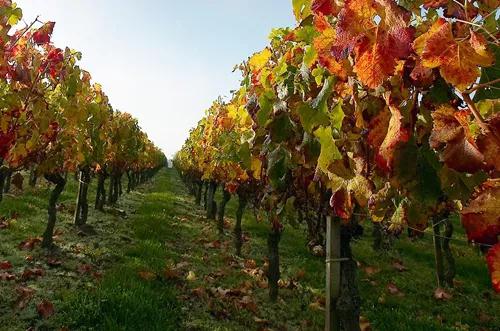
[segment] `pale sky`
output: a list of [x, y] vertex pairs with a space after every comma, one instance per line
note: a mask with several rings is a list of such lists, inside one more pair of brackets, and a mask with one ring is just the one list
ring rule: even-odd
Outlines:
[[272, 28], [295, 25], [290, 0], [134, 0], [16, 0], [23, 10], [25, 22], [30, 22], [39, 14], [42, 21], [56, 21], [53, 39], [57, 47], [68, 47], [83, 52], [81, 66], [92, 74], [94, 81], [101, 83], [114, 108], [134, 115], [151, 138], [169, 157], [179, 150], [187, 136], [189, 130], [203, 116], [204, 112], [219, 95], [228, 96], [230, 91], [238, 87], [239, 73], [232, 73], [233, 66], [267, 45], [267, 37]]

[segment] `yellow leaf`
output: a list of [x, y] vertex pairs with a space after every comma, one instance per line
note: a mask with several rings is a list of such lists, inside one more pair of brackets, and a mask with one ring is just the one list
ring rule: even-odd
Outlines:
[[272, 54], [270, 50], [267, 48], [262, 51], [253, 55], [250, 59], [249, 62], [250, 68], [254, 71], [258, 71], [262, 69], [266, 64], [270, 58]]

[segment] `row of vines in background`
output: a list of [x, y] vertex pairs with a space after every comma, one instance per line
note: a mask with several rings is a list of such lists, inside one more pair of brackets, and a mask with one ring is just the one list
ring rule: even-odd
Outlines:
[[[95, 207], [102, 210], [105, 202], [115, 203], [121, 193], [121, 178], [125, 173], [128, 177], [128, 190], [152, 175], [154, 171], [165, 164], [165, 156], [148, 138], [131, 115], [114, 110], [99, 84], [92, 82], [90, 73], [82, 69], [78, 64], [82, 54], [68, 48], [62, 49], [55, 46], [50, 40], [55, 26], [54, 22], [40, 22], [38, 18], [20, 29], [16, 28], [22, 17], [22, 10], [9, 0], [2, 0], [0, 6], [0, 202], [3, 193], [9, 191], [11, 182], [22, 188], [22, 171], [30, 171], [30, 184], [35, 185], [38, 177], [43, 177], [54, 185], [50, 198], [48, 209], [49, 218], [41, 245], [49, 249], [53, 244], [53, 233], [56, 220], [56, 203], [65, 186], [67, 173], [77, 173], [80, 184], [75, 215], [75, 224], [81, 226], [86, 223], [88, 210], [87, 190], [92, 176], [98, 177], [98, 190]], [[105, 182], [108, 177], [110, 181], [108, 196], [105, 191]]]
[[[174, 163], [199, 203], [205, 184], [207, 216], [214, 219], [218, 210], [218, 225], [221, 232], [225, 205], [232, 195], [238, 195], [239, 204], [235, 234], [236, 253], [241, 254], [241, 215], [249, 202], [269, 221], [268, 256], [270, 298], [275, 301], [278, 295], [279, 265], [278, 246], [285, 224], [294, 225], [299, 221], [306, 224], [308, 240], [313, 248], [328, 242], [327, 253], [338, 255], [327, 257], [327, 270], [338, 281], [333, 291], [327, 293], [327, 317], [334, 315], [327, 323], [331, 329], [359, 330], [360, 299], [355, 278], [356, 264], [352, 258], [350, 240], [360, 234], [360, 222], [372, 221], [379, 234], [398, 234], [408, 228], [411, 235], [418, 235], [431, 226], [435, 235], [438, 286], [453, 286], [453, 260], [449, 250], [449, 239], [453, 233], [452, 215], [459, 214], [469, 240], [484, 250], [495, 290], [500, 292], [500, 133], [499, 96], [500, 90], [498, 0], [477, 1], [313, 0], [293, 0], [293, 10], [298, 22], [296, 27], [275, 29], [270, 33], [270, 45], [238, 66], [243, 76], [240, 86], [229, 100], [218, 99], [207, 111], [176, 156]], [[218, 186], [223, 189], [223, 199], [218, 208], [213, 197]], [[327, 226], [335, 232], [325, 238]]]

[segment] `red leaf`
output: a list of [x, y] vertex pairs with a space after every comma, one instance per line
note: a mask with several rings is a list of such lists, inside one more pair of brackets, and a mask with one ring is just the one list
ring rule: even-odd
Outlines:
[[37, 305], [37, 311], [40, 316], [45, 319], [46, 319], [50, 317], [55, 314], [54, 305], [49, 301], [44, 299], [43, 301], [38, 304]]
[[41, 45], [45, 44], [50, 43], [51, 35], [52, 35], [55, 24], [55, 22], [47, 22], [33, 34], [33, 40], [36, 44]]
[[38, 238], [30, 238], [24, 241], [19, 244], [18, 248], [22, 250], [33, 250], [33, 249], [37, 244], [41, 243], [41, 238], [37, 237]]
[[490, 179], [477, 188], [471, 199], [461, 212], [461, 221], [465, 228], [469, 240], [484, 244], [494, 245], [498, 243], [498, 235], [500, 235], [500, 214], [498, 208], [500, 205], [500, 179]]
[[44, 274], [44, 270], [40, 268], [26, 268], [21, 276], [22, 280], [36, 279], [38, 277], [42, 277]]
[[0, 263], [0, 270], [8, 270], [12, 269], [13, 266], [12, 266], [11, 262], [7, 261], [3, 261], [1, 262]]
[[487, 255], [486, 257], [490, 274], [492, 280], [492, 284], [494, 289], [497, 293], [500, 293], [500, 243], [494, 246], [489, 250]]

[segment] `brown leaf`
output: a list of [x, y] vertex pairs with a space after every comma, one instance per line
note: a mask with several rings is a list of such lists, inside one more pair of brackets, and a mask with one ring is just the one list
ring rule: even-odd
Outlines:
[[169, 280], [179, 279], [181, 278], [181, 274], [178, 270], [171, 268], [167, 267], [164, 269], [164, 273], [163, 273], [166, 279]]
[[31, 300], [35, 292], [35, 290], [28, 287], [17, 287], [16, 290], [18, 297], [14, 305], [14, 308], [19, 309], [21, 310], [25, 308]]
[[0, 280], [5, 281], [11, 281], [16, 279], [16, 276], [13, 274], [6, 272], [2, 272], [4, 273], [0, 273]]
[[8, 270], [12, 269], [13, 266], [12, 266], [11, 262], [7, 261], [3, 261], [1, 262], [0, 263], [0, 270]]
[[37, 305], [37, 311], [40, 316], [45, 319], [49, 318], [50, 317], [55, 314], [54, 305], [49, 301], [44, 299], [38, 304]]
[[81, 274], [85, 274], [89, 273], [93, 270], [93, 266], [89, 264], [81, 264], [78, 268], [78, 272]]
[[40, 268], [26, 268], [23, 273], [21, 277], [22, 280], [24, 281], [32, 279], [37, 279], [35, 278], [40, 277], [44, 276], [44, 270]]
[[201, 287], [200, 287], [193, 289], [191, 292], [197, 297], [202, 298], [206, 296], [206, 292], [205, 288]]
[[139, 277], [143, 279], [144, 280], [148, 281], [152, 281], [152, 280], [156, 279], [156, 274], [152, 272], [146, 271], [142, 271], [138, 272]]
[[387, 286], [387, 289], [390, 294], [400, 296], [404, 296], [404, 295], [400, 290], [394, 283], [390, 282]]
[[251, 259], [247, 260], [245, 260], [244, 265], [245, 268], [249, 269], [253, 269], [257, 267], [257, 264], [255, 260]]
[[306, 271], [303, 269], [299, 269], [301, 270], [298, 270], [295, 276], [295, 279], [300, 280], [304, 279], [305, 275], [306, 275]]
[[446, 301], [452, 298], [452, 295], [441, 288], [437, 288], [434, 293], [434, 295], [435, 299], [439, 300]]
[[360, 316], [360, 330], [363, 331], [370, 331], [372, 329], [371, 326], [371, 325], [367, 318], [363, 316]]
[[37, 244], [41, 243], [41, 238], [37, 237], [35, 238], [29, 238], [26, 240], [20, 243], [18, 247], [21, 250], [33, 250], [33, 249]]
[[408, 270], [403, 264], [401, 260], [395, 260], [392, 264], [393, 268], [400, 272], [406, 271]]
[[369, 276], [371, 276], [380, 272], [381, 271], [380, 268], [375, 267], [371, 266], [368, 266], [364, 268], [365, 273]]
[[58, 267], [62, 265], [62, 261], [56, 258], [48, 258], [47, 261], [47, 265], [51, 267]]
[[212, 248], [219, 249], [221, 247], [221, 243], [220, 240], [216, 240], [205, 244], [204, 247], [207, 248]]

